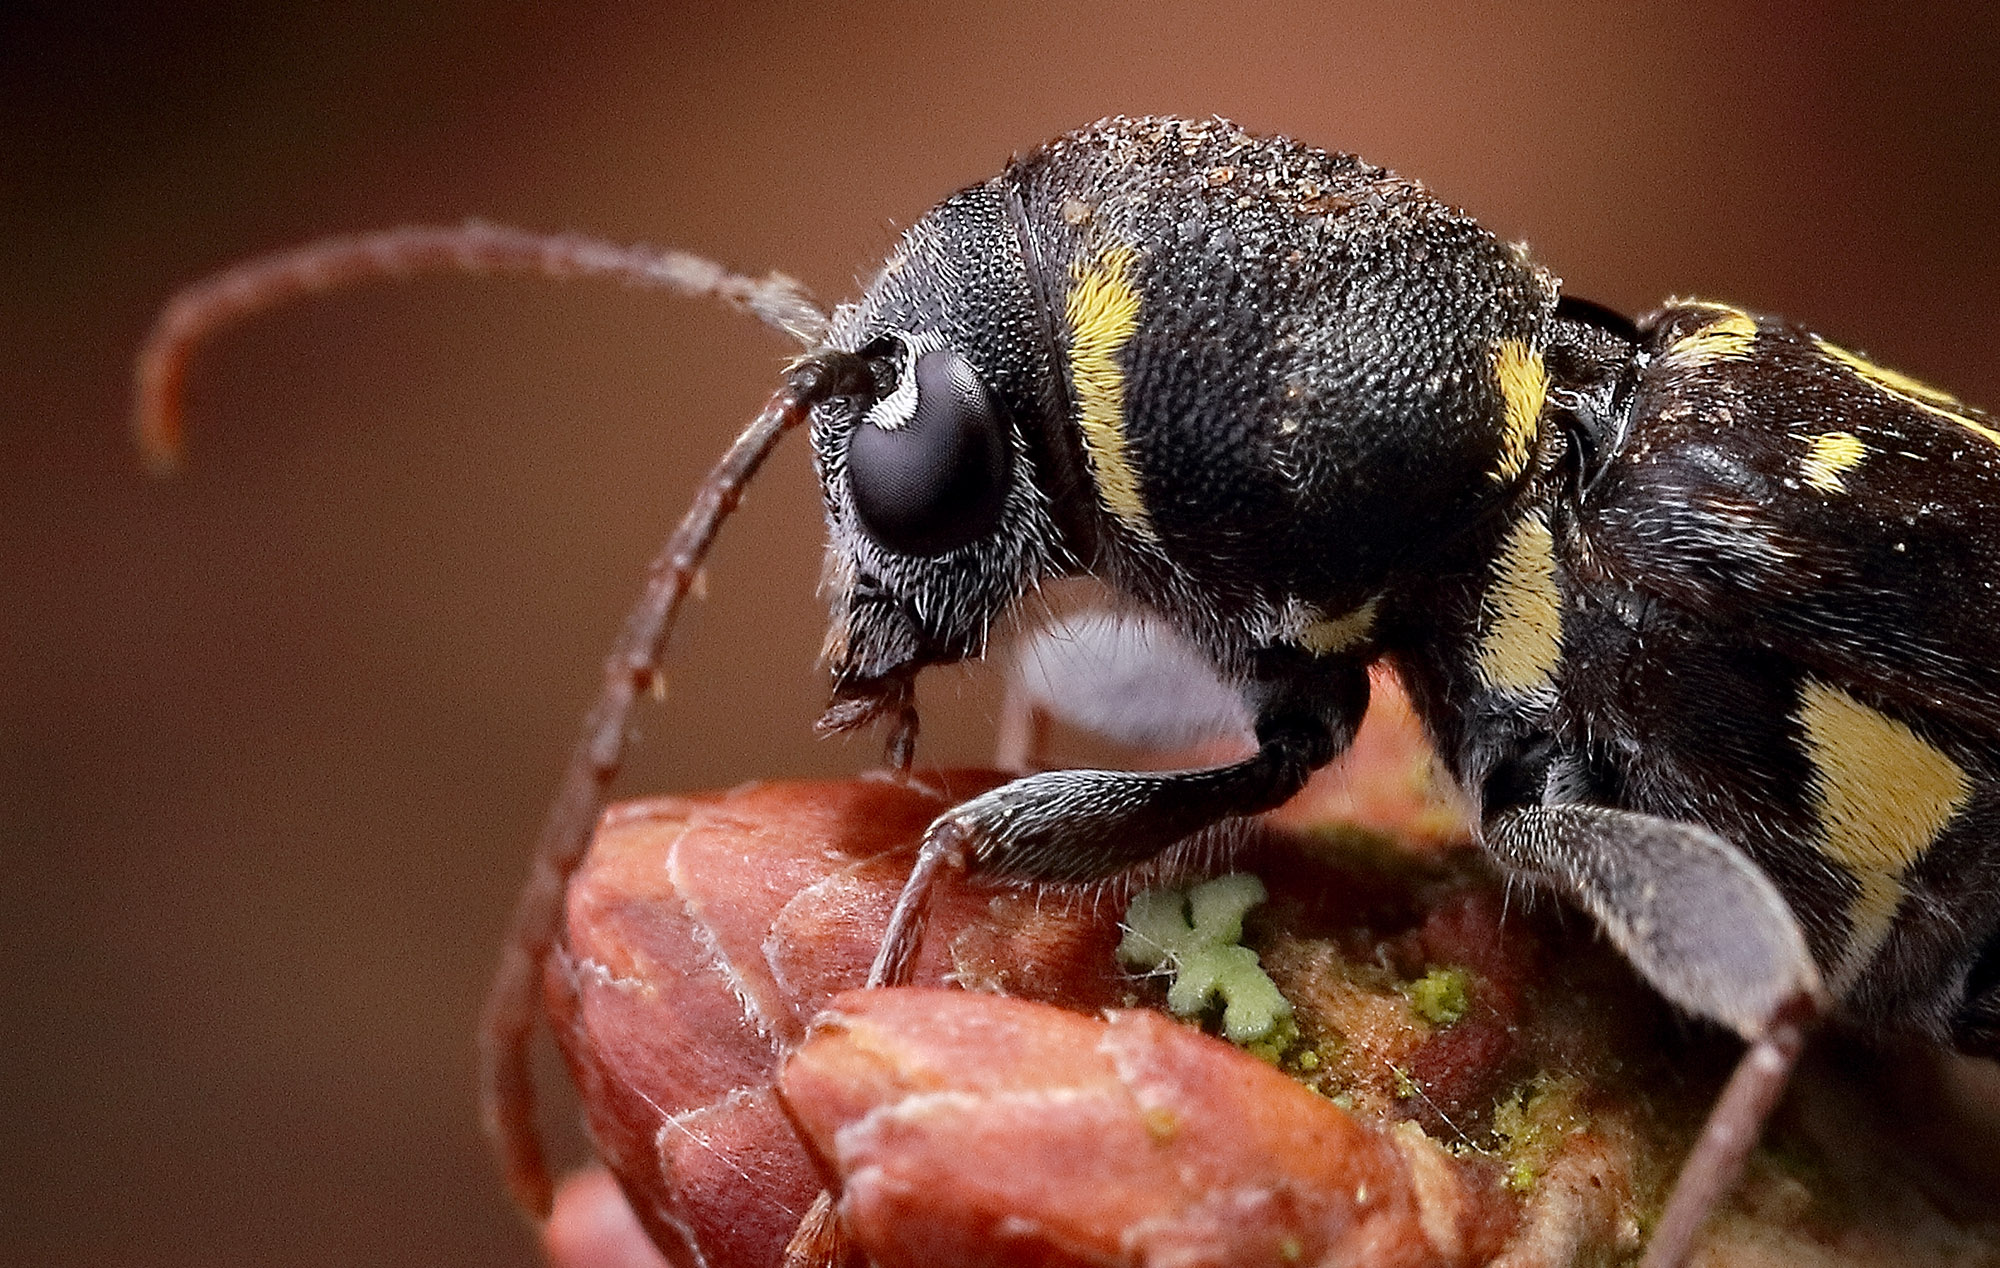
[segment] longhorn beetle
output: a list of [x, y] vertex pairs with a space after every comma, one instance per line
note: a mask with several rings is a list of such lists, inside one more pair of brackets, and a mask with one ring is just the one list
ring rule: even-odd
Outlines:
[[524, 1205], [547, 1209], [525, 1060], [539, 966], [623, 745], [628, 704], [655, 681], [658, 649], [715, 531], [782, 432], [808, 424], [830, 532], [832, 701], [823, 730], [890, 720], [892, 761], [907, 767], [917, 728], [911, 684], [921, 669], [981, 655], [996, 618], [1043, 580], [1087, 572], [1186, 637], [1244, 697], [1259, 749], [1235, 765], [1169, 774], [1060, 769], [1020, 778], [945, 813], [929, 830], [870, 981], [898, 982], [920, 940], [930, 883], [948, 865], [1046, 881], [1101, 878], [1219, 820], [1272, 808], [1346, 747], [1366, 707], [1370, 663], [1394, 665], [1446, 765], [1478, 806], [1484, 847], [1502, 867], [1569, 895], [1670, 1002], [1736, 1031], [1749, 1045], [1683, 1170], [1645, 1258], [1655, 1268], [1682, 1263], [1702, 1218], [1733, 1182], [1813, 1023], [1830, 1012], [1855, 1029], [2000, 1057], [2000, 431], [1986, 414], [1791, 324], [1721, 304], [1679, 300], [1637, 323], [1562, 293], [1555, 277], [1417, 184], [1358, 160], [1211, 121], [1113, 118], [1045, 145], [942, 203], [910, 228], [861, 300], [826, 314], [786, 278], [740, 279], [698, 259], [472, 225], [336, 240], [244, 266], [184, 295], [167, 311], [142, 363], [142, 422], [156, 455], [171, 456], [187, 351], [216, 325], [291, 295], [361, 277], [439, 267], [605, 274], [724, 297], [804, 344], [775, 397], [714, 470], [664, 551], [606, 667], [605, 686], [546, 825], [485, 1021], [487, 1116]]

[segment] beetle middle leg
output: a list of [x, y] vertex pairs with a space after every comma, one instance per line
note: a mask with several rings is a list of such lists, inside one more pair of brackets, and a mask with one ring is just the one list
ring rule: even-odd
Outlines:
[[1261, 813], [1290, 799], [1314, 772], [1347, 747], [1366, 708], [1369, 686], [1366, 665], [1358, 661], [1319, 662], [1276, 652], [1263, 662], [1245, 694], [1256, 715], [1257, 753], [1222, 767], [1168, 772], [1057, 769], [1017, 779], [949, 811], [930, 826], [869, 977], [870, 986], [896, 985], [905, 979], [921, 940], [930, 890], [945, 867], [964, 867], [985, 873], [1046, 881], [1086, 881], [1112, 875], [1225, 818]]
[[1634, 812], [1575, 804], [1513, 807], [1492, 816], [1483, 828], [1486, 848], [1503, 865], [1555, 885], [1585, 909], [1644, 978], [1676, 1005], [1732, 1028], [1750, 1043], [1685, 1162], [1641, 1268], [1676, 1268], [1685, 1261], [1703, 1219], [1734, 1183], [1798, 1060], [1810, 1027], [1824, 1011], [1825, 993], [1801, 931], [1773, 882], [1728, 841], [1699, 826]]

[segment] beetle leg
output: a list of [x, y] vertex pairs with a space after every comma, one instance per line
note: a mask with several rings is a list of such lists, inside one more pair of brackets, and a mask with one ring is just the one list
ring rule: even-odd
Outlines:
[[1669, 1000], [1692, 1013], [1722, 1023], [1749, 1040], [1759, 1037], [1781, 1008], [1796, 997], [1822, 998], [1820, 976], [1797, 923], [1775, 884], [1733, 845], [1703, 827], [1644, 814], [1581, 804], [1512, 807], [1490, 818], [1483, 829], [1485, 849], [1502, 865], [1553, 884], [1583, 906], [1637, 971]]
[[1314, 771], [1346, 747], [1367, 705], [1367, 670], [1359, 663], [1312, 667], [1309, 675], [1288, 662], [1286, 670], [1252, 685], [1248, 695], [1262, 704], [1257, 728], [1258, 752], [1240, 762], [1213, 768], [1165, 772], [1143, 772], [1087, 769], [1046, 771], [1012, 781], [944, 813], [928, 828], [916, 865], [899, 899], [869, 980], [870, 986], [895, 985], [904, 980], [920, 942], [929, 892], [946, 866], [1043, 881], [1086, 881], [1104, 877], [1156, 855], [1174, 843], [1225, 818], [1254, 814], [1276, 807], [1299, 790]]
[[1641, 975], [1668, 999], [1692, 1013], [1726, 1024], [1750, 1043], [1690, 1154], [1648, 1247], [1642, 1268], [1679, 1268], [1704, 1217], [1735, 1182], [1795, 1064], [1810, 1025], [1824, 1011], [1825, 994], [1802, 933], [1775, 885], [1736, 848], [1705, 828], [1658, 817], [1588, 805], [1512, 807], [1492, 817], [1483, 828], [1486, 848], [1502, 865], [1554, 884], [1583, 907]]
[[1823, 1010], [1820, 1002], [1802, 993], [1786, 1002], [1744, 1052], [1683, 1165], [1664, 1211], [1649, 1240], [1640, 1268], [1681, 1268], [1706, 1217], [1736, 1183], [1803, 1050], [1808, 1032]]
[[1105, 877], [1157, 854], [1171, 844], [1226, 817], [1258, 813], [1286, 801], [1334, 751], [1330, 732], [1281, 731], [1245, 761], [1222, 767], [1170, 772], [1139, 772], [1089, 769], [1049, 771], [1017, 779], [945, 812], [929, 827], [869, 978], [869, 986], [901, 985], [920, 945], [931, 890], [945, 867], [964, 868], [1045, 881], [1084, 881]]
[[1002, 699], [996, 731], [993, 763], [999, 770], [1024, 774], [1040, 769], [1045, 765], [1054, 720], [1042, 704], [1011, 680]]

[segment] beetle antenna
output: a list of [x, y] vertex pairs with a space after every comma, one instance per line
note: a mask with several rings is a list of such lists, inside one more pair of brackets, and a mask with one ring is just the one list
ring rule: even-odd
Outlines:
[[707, 259], [685, 252], [616, 244], [576, 234], [541, 233], [470, 220], [459, 226], [407, 226], [352, 236], [329, 237], [236, 264], [177, 293], [163, 309], [143, 345], [138, 362], [134, 421], [139, 446], [153, 470], [168, 475], [178, 468], [183, 446], [182, 403], [188, 366], [194, 350], [216, 332], [251, 315], [303, 297], [365, 281], [444, 273], [528, 275], [557, 280], [602, 277], [698, 297], [714, 297], [752, 315], [807, 347], [814, 346], [827, 328], [828, 314], [800, 283], [775, 271], [758, 279], [734, 273]]
[[785, 384], [713, 467], [675, 531], [649, 567], [645, 586], [606, 659], [601, 694], [586, 718], [558, 793], [541, 828], [529, 877], [517, 901], [501, 961], [481, 1018], [481, 1087], [483, 1116], [516, 1202], [539, 1219], [547, 1216], [553, 1193], [537, 1128], [530, 1057], [543, 965], [558, 936], [567, 884], [585, 854], [611, 783], [621, 767], [631, 704], [655, 683], [661, 653], [678, 611], [720, 527], [782, 435], [807, 420], [816, 403], [873, 385], [861, 357], [832, 351], [807, 358], [789, 371]]

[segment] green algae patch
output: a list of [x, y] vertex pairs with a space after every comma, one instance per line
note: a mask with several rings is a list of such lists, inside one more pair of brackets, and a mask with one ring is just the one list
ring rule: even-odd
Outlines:
[[1506, 1187], [1517, 1193], [1529, 1193], [1563, 1147], [1568, 1135], [1588, 1128], [1588, 1118], [1583, 1106], [1584, 1085], [1574, 1077], [1544, 1073], [1515, 1088], [1493, 1111], [1492, 1130], [1504, 1166]]
[[1432, 1026], [1447, 1027], [1463, 1019], [1468, 1007], [1469, 974], [1464, 970], [1456, 968], [1432, 968], [1424, 976], [1409, 983], [1403, 990], [1413, 1010]]
[[1223, 1036], [1275, 1062], [1296, 1036], [1292, 1007], [1260, 964], [1256, 952], [1240, 944], [1245, 914], [1268, 897], [1261, 879], [1240, 872], [1182, 890], [1157, 888], [1134, 896], [1125, 916], [1125, 932], [1116, 954], [1129, 967], [1170, 972], [1173, 978], [1167, 997], [1168, 1010], [1180, 1017], [1200, 1017], [1219, 1003]]

